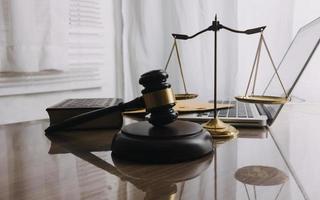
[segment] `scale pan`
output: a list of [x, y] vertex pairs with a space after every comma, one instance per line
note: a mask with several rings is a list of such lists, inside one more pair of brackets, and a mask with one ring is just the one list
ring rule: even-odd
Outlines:
[[235, 99], [237, 99], [239, 101], [249, 103], [266, 104], [286, 104], [284, 103], [288, 102], [288, 98], [284, 97], [271, 96], [255, 95], [251, 95], [247, 96], [236, 96]]
[[186, 93], [184, 94], [175, 94], [176, 101], [177, 100], [181, 100], [194, 99], [198, 97], [198, 94], [192, 94]]

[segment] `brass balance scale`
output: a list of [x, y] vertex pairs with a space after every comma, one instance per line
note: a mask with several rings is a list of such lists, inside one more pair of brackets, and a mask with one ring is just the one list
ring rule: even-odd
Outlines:
[[[177, 40], [186, 40], [191, 39], [205, 32], [210, 31], [214, 31], [214, 98], [214, 108], [217, 108], [217, 33], [220, 29], [224, 29], [232, 32], [251, 35], [252, 34], [260, 33], [260, 37], [253, 65], [247, 87], [245, 94], [246, 95], [234, 97], [239, 101], [248, 103], [263, 104], [285, 104], [289, 99], [279, 75], [277, 69], [271, 56], [271, 54], [264, 38], [263, 32], [266, 26], [250, 29], [243, 31], [232, 29], [221, 24], [219, 22], [216, 15], [212, 25], [205, 29], [200, 31], [194, 35], [190, 36], [182, 34], [172, 34], [174, 40], [168, 60], [165, 67], [166, 71], [173, 52], [175, 48], [177, 56], [181, 75], [183, 82], [185, 93], [176, 95], [176, 100], [186, 99], [190, 99], [195, 98], [199, 95], [195, 94], [189, 94], [187, 90], [184, 77], [179, 53], [177, 44]], [[275, 76], [277, 77], [280, 83], [285, 95], [285, 97], [276, 96], [258, 95], [255, 94], [255, 88], [257, 77], [261, 50], [263, 45], [265, 47], [274, 70], [273, 78]], [[207, 122], [203, 124], [203, 127], [209, 131], [213, 137], [222, 139], [225, 138], [232, 138], [236, 136], [239, 132], [237, 129], [230, 125], [221, 121], [217, 116], [217, 109], [214, 109], [214, 118]], [[248, 94], [249, 89], [252, 83], [253, 84], [251, 94]]]

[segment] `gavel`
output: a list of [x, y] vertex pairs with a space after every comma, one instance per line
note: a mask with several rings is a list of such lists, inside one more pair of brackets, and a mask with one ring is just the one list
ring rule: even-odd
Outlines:
[[103, 116], [112, 112], [121, 111], [121, 112], [135, 109], [144, 108], [146, 109], [146, 112], [151, 114], [148, 120], [152, 125], [157, 126], [164, 126], [176, 120], [179, 114], [172, 108], [175, 104], [175, 97], [172, 91], [171, 86], [167, 81], [168, 75], [165, 71], [161, 70], [155, 70], [142, 74], [138, 82], [145, 87], [142, 91], [142, 96], [138, 97], [135, 99], [126, 103], [121, 103], [115, 106], [104, 108], [99, 109], [81, 114], [67, 119], [60, 123], [54, 124], [47, 128], [45, 131], [47, 133], [64, 130], [86, 122]]

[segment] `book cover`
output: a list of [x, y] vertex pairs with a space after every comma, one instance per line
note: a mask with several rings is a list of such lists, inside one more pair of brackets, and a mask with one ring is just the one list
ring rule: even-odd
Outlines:
[[[54, 124], [59, 123], [67, 119], [78, 115], [87, 112], [103, 108], [117, 105], [122, 102], [122, 99], [116, 98], [83, 98], [79, 99], [67, 99], [57, 104], [47, 108], [46, 110], [48, 113], [50, 121], [50, 125]], [[119, 112], [114, 112], [101, 117], [78, 125], [71, 128], [72, 129], [91, 129], [114, 128], [120, 128], [123, 122], [122, 113], [118, 111]]]

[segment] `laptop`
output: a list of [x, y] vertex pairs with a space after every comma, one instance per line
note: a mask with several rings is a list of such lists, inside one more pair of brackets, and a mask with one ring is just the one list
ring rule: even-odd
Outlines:
[[[302, 74], [306, 68], [313, 55], [320, 43], [320, 17], [300, 28], [299, 30], [294, 38], [277, 68], [277, 69], [289, 98], [291, 94]], [[229, 103], [234, 104], [234, 108], [219, 110], [217, 114], [220, 119], [235, 126], [250, 126], [255, 127], [270, 126], [275, 120], [283, 107], [283, 105], [265, 104], [253, 104], [240, 102], [233, 100], [226, 101], [220, 101], [220, 103]], [[263, 92], [263, 95], [281, 96], [285, 97], [283, 90], [279, 85], [279, 81], [274, 73], [268, 82]], [[198, 122], [205, 122], [213, 118], [213, 112], [206, 112], [204, 113], [197, 113], [183, 114], [179, 115], [179, 119], [184, 120], [188, 120]]]

